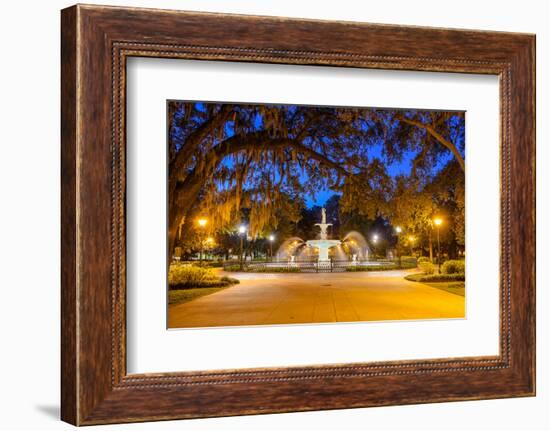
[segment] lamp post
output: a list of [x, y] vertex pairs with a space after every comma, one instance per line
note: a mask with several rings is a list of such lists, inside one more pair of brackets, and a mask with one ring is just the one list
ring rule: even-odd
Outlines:
[[[214, 242], [215, 242], [213, 237], [207, 237], [205, 243], [206, 241], [206, 250], [207, 250], [211, 251], [214, 245], [215, 245]], [[206, 256], [206, 253], [205, 254]]]
[[441, 218], [437, 217], [434, 219], [434, 223], [436, 227], [437, 231], [438, 254], [438, 273], [441, 273], [441, 259], [440, 240], [440, 226], [442, 225], [443, 221]]
[[414, 254], [413, 247], [414, 245], [415, 237], [411, 235], [411, 236], [408, 237], [410, 247], [411, 255], [412, 257]]
[[402, 229], [400, 226], [396, 226], [395, 230], [397, 238], [396, 251], [396, 252], [398, 259], [398, 265], [400, 269], [401, 267], [401, 257], [399, 253], [399, 235], [402, 231]]
[[270, 235], [268, 239], [269, 239], [270, 249], [270, 261], [273, 261], [273, 252], [272, 248], [274, 239], [275, 239], [274, 235]]
[[[373, 234], [372, 237], [372, 242], [376, 247], [376, 245], [378, 242], [379, 236], [377, 234]], [[376, 252], [375, 255], [376, 257]]]
[[207, 219], [203, 218], [199, 218], [201, 219], [198, 219], [198, 224], [201, 229], [200, 236], [200, 247], [199, 256], [200, 266], [202, 266], [203, 257], [204, 239], [204, 229], [207, 223]]
[[240, 270], [243, 270], [243, 244], [244, 236], [246, 232], [246, 228], [244, 225], [240, 225], [238, 231], [239, 231], [240, 239]]

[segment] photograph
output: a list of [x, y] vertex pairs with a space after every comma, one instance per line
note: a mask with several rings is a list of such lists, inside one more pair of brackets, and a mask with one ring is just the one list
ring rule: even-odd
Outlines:
[[218, 327], [465, 318], [465, 168], [465, 111], [455, 111], [375, 107], [319, 106], [167, 100], [167, 320], [169, 329]]

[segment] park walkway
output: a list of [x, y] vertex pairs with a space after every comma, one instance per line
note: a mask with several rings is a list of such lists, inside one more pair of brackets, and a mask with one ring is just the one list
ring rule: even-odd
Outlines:
[[460, 318], [465, 317], [465, 298], [419, 283], [404, 280], [405, 271], [385, 271], [381, 272], [327, 273], [302, 274], [286, 273], [272, 274], [232, 273], [231, 276], [240, 279], [240, 284], [186, 303], [169, 306], [168, 328], [202, 327], [248, 325], [339, 322], [425, 319]]

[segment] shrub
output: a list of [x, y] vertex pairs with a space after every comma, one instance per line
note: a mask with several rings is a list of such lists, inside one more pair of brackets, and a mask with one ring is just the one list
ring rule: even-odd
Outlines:
[[300, 272], [300, 268], [298, 267], [287, 266], [283, 267], [252, 267], [252, 266], [247, 269], [248, 272], [261, 273], [295, 273]]
[[400, 258], [396, 260], [396, 263], [400, 263], [401, 268], [405, 269], [416, 268], [417, 266], [417, 260], [415, 257], [411, 256], [401, 256]]
[[393, 264], [389, 264], [387, 265], [383, 265], [379, 266], [375, 265], [363, 265], [349, 266], [344, 269], [348, 272], [354, 272], [373, 271], [377, 271], [394, 270], [399, 269], [398, 265]]
[[297, 266], [266, 266], [259, 264], [258, 265], [252, 264], [244, 264], [242, 270], [240, 264], [232, 264], [224, 266], [224, 270], [228, 272], [238, 272], [240, 271], [258, 273], [295, 273], [300, 272], [300, 268]]
[[181, 284], [183, 285], [187, 284], [192, 285], [208, 280], [215, 279], [215, 276], [210, 269], [193, 265], [179, 264], [171, 264], [169, 270], [168, 279], [169, 285]]
[[210, 280], [204, 280], [195, 284], [188, 284], [190, 283], [182, 284], [176, 284], [170, 285], [170, 290], [180, 290], [201, 288], [224, 287], [230, 286], [230, 285], [239, 283], [239, 280], [227, 277], [225, 279], [219, 278], [214, 279]]
[[221, 281], [228, 284], [237, 284], [241, 282], [237, 279], [230, 277], [226, 276], [222, 276], [220, 279], [220, 281]]
[[201, 267], [212, 268], [216, 268], [223, 267], [223, 261], [203, 261], [202, 264], [199, 262], [195, 261], [194, 260], [193, 265]]
[[441, 272], [444, 274], [464, 274], [465, 272], [465, 264], [464, 260], [449, 260], [445, 262], [444, 262], [441, 267]]
[[412, 281], [423, 282], [439, 282], [460, 281], [465, 281], [465, 274], [432, 274], [428, 275], [422, 274], [412, 274], [405, 277], [405, 279]]
[[429, 258], [424, 256], [419, 256], [417, 260], [418, 264], [428, 262], [430, 262], [430, 259]]
[[241, 268], [239, 264], [229, 264], [223, 266], [224, 271], [232, 272], [236, 272], [241, 271]]
[[192, 265], [180, 264], [172, 264], [169, 269], [168, 278], [168, 282], [171, 289], [183, 289], [197, 287], [220, 287], [238, 283], [238, 280], [228, 277], [217, 277], [211, 269]]
[[422, 271], [425, 274], [429, 275], [434, 273], [435, 267], [431, 262], [427, 261], [422, 261], [424, 262], [419, 262], [418, 266]]

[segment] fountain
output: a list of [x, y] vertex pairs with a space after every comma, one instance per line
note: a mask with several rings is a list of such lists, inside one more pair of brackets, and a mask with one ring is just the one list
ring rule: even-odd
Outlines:
[[291, 262], [295, 263], [296, 258], [300, 257], [300, 256], [305, 248], [305, 242], [301, 238], [294, 236], [296, 237], [291, 237], [283, 241], [276, 254], [277, 256], [277, 261]]
[[323, 206], [322, 211], [322, 215], [321, 222], [314, 225], [319, 226], [320, 230], [320, 239], [316, 240], [308, 240], [305, 245], [317, 248], [318, 252], [318, 259], [317, 259], [319, 263], [330, 262], [329, 255], [329, 249], [333, 247], [339, 246], [342, 242], [339, 240], [332, 240], [328, 239], [327, 230], [328, 226], [332, 226], [332, 224], [326, 222], [326, 210]]
[[[369, 260], [369, 247], [363, 235], [356, 231], [351, 231], [346, 234], [342, 240], [342, 244], [347, 254], [352, 256], [352, 257], [352, 261], [364, 262]], [[356, 258], [354, 260], [353, 257], [355, 254]]]
[[[321, 208], [321, 222], [314, 225], [320, 228], [319, 238], [306, 241], [299, 237], [295, 236], [284, 240], [278, 250], [276, 260], [262, 265], [267, 268], [291, 268], [301, 272], [327, 272], [345, 271], [350, 267], [361, 270], [361, 268], [387, 265], [391, 262], [371, 261], [369, 257], [370, 249], [363, 235], [356, 231], [350, 231], [341, 239], [330, 239], [326, 229], [333, 224], [327, 223], [326, 208]], [[333, 255], [329, 258], [329, 251]]]

